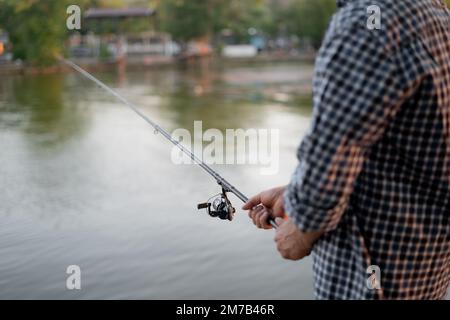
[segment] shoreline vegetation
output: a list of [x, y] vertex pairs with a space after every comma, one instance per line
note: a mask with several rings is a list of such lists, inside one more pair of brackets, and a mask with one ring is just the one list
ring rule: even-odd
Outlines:
[[[139, 68], [149, 69], [179, 66], [185, 66], [187, 67], [201, 63], [211, 63], [215, 65], [222, 65], [226, 66], [255, 64], [266, 63], [299, 62], [312, 63], [315, 58], [315, 53], [311, 52], [293, 56], [262, 55], [250, 58], [227, 58], [218, 56], [206, 57], [199, 57], [187, 61], [174, 58], [168, 59], [156, 59], [146, 62], [129, 59], [125, 60], [107, 60], [105, 61], [81, 59], [70, 59], [87, 70], [92, 72], [101, 71], [127, 69], [131, 70]], [[35, 66], [24, 64], [11, 63], [0, 65], [0, 75], [33, 75], [63, 73], [71, 73], [74, 71], [63, 64], [59, 63], [49, 66]]]
[[[125, 65], [131, 68], [136, 65], [144, 68], [183, 64], [195, 64], [197, 60], [227, 60], [233, 56], [236, 61], [248, 63], [267, 61], [303, 60], [303, 55], [309, 55], [319, 47], [323, 33], [335, 8], [335, 0], [282, 0], [234, 0], [180, 1], [176, 0], [154, 1], [128, 0], [84, 0], [70, 1], [0, 0], [0, 74], [36, 74], [61, 72], [65, 70], [55, 61], [55, 56], [64, 55], [89, 69], [102, 69]], [[72, 18], [78, 17], [79, 25], [72, 30], [67, 23]], [[73, 5], [78, 6], [78, 13], [68, 13], [67, 8]], [[213, 55], [212, 58], [190, 57], [193, 55]], [[229, 46], [245, 46], [232, 51]], [[235, 57], [252, 55], [252, 59]], [[218, 57], [222, 54], [227, 58]]]
[[[247, 45], [257, 50], [257, 56], [250, 58], [232, 58], [237, 63], [249, 63], [289, 61], [314, 60], [313, 55], [320, 47], [323, 36], [331, 17], [336, 11], [336, 0], [233, 0], [181, 1], [175, 0], [155, 1], [127, 0], [80, 0], [74, 1], [82, 13], [80, 27], [76, 30], [68, 29], [67, 24], [68, 15], [67, 8], [73, 1], [0, 0], [0, 74], [46, 74], [66, 71], [55, 60], [55, 56], [64, 54], [89, 70], [128, 66], [127, 67], [151, 68], [182, 64], [189, 65], [201, 60], [227, 61], [232, 59], [219, 56], [221, 51], [228, 45]], [[211, 53], [214, 57], [189, 57], [191, 47], [195, 47], [195, 53]], [[129, 55], [125, 44], [129, 44], [135, 52]], [[90, 57], [89, 61], [72, 57]], [[444, 0], [449, 6], [450, 0]]]

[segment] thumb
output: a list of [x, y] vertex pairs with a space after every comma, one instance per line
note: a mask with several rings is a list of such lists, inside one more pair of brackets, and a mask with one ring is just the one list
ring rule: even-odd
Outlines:
[[243, 205], [242, 209], [245, 210], [249, 210], [253, 208], [259, 204], [261, 203], [261, 194], [257, 194], [251, 198]]
[[281, 226], [285, 221], [283, 218], [279, 217], [278, 217], [275, 219], [275, 223], [279, 226]]

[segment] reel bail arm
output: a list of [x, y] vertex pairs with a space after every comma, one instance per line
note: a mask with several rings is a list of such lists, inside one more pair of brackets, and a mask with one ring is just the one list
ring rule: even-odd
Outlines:
[[212, 217], [216, 218], [217, 217], [223, 220], [227, 220], [232, 221], [234, 217], [236, 210], [232, 205], [226, 194], [228, 191], [222, 187], [222, 192], [219, 194], [210, 198], [207, 202], [198, 204], [197, 207], [199, 209], [206, 209], [208, 214]]

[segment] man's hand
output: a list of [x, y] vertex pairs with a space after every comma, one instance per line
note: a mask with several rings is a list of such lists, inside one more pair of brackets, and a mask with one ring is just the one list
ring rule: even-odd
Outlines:
[[282, 187], [274, 188], [260, 193], [249, 199], [247, 203], [242, 207], [245, 210], [250, 210], [249, 215], [253, 222], [258, 228], [267, 229], [271, 229], [272, 227], [268, 222], [269, 218], [284, 217], [284, 201], [283, 197], [285, 186]]
[[306, 256], [310, 254], [312, 246], [306, 242], [304, 235], [290, 219], [286, 221], [280, 218], [276, 218], [276, 222], [278, 226], [274, 239], [277, 245], [277, 249], [283, 258], [291, 260], [299, 260]]
[[283, 258], [291, 260], [299, 260], [309, 255], [315, 242], [319, 239], [323, 232], [311, 232], [305, 233], [300, 231], [296, 225], [290, 220], [285, 220], [280, 218], [276, 218], [276, 222], [278, 226], [274, 239], [277, 245], [277, 249]]
[[283, 196], [285, 188], [284, 186], [264, 191], [251, 198], [243, 207], [244, 210], [250, 210], [249, 215], [257, 227], [265, 229], [271, 229], [272, 227], [268, 222], [269, 218], [275, 219], [278, 226], [275, 238], [277, 244], [277, 248], [280, 253], [285, 259], [298, 260], [310, 254], [313, 246], [323, 233], [322, 231], [305, 233], [300, 231], [296, 225], [290, 220], [284, 220], [285, 216], [284, 205], [284, 200]]

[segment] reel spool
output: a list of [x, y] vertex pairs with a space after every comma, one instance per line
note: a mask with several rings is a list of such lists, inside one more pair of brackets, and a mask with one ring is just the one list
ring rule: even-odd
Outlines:
[[227, 220], [232, 221], [235, 213], [235, 209], [232, 205], [226, 194], [225, 190], [222, 190], [222, 193], [210, 198], [207, 202], [198, 204], [197, 209], [206, 209], [208, 214], [212, 217], [216, 218], [220, 218], [222, 220]]

